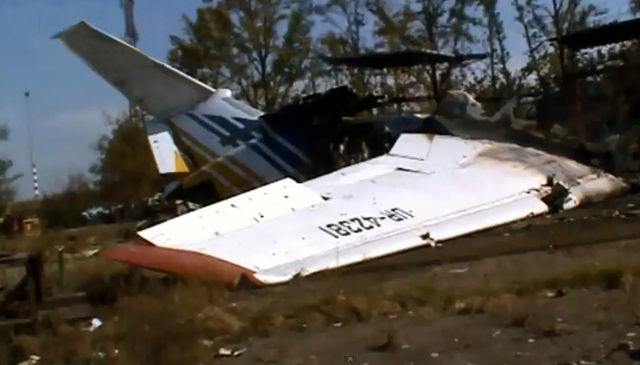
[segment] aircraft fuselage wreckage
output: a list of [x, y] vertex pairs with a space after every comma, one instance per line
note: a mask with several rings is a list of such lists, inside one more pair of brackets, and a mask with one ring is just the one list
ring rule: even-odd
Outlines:
[[167, 272], [205, 277], [223, 283], [234, 283], [243, 278], [258, 286], [284, 283], [293, 278], [340, 267], [425, 245], [432, 245], [455, 237], [559, 209], [572, 209], [584, 203], [603, 199], [627, 190], [625, 181], [603, 171], [569, 159], [515, 144], [485, 139], [467, 139], [445, 133], [418, 133], [433, 128], [433, 121], [397, 129], [398, 136], [388, 153], [315, 177], [309, 177], [314, 167], [313, 154], [305, 147], [312, 144], [304, 121], [280, 124], [232, 97], [227, 90], [216, 90], [160, 62], [150, 58], [131, 46], [80, 21], [57, 36], [106, 80], [156, 119], [146, 123], [150, 143], [160, 173], [176, 176], [187, 174], [180, 184], [184, 186], [203, 176], [210, 181], [222, 200], [138, 232], [137, 242], [119, 245], [102, 251], [101, 256], [133, 265]]

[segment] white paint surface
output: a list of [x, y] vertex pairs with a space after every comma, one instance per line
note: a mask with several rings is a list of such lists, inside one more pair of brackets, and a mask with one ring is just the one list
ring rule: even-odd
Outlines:
[[[440, 241], [547, 212], [549, 208], [540, 200], [551, 192], [550, 179], [567, 187], [570, 193], [564, 206], [571, 208], [589, 200], [597, 200], [622, 191], [627, 186], [617, 178], [571, 160], [516, 145], [446, 136], [403, 135], [388, 155], [350, 166], [302, 184], [286, 179], [221, 202], [140, 232], [141, 236], [156, 245], [201, 253], [225, 260], [254, 271], [257, 278], [267, 284], [284, 282], [299, 274], [303, 275], [334, 268]], [[396, 207], [401, 213], [389, 214]]]

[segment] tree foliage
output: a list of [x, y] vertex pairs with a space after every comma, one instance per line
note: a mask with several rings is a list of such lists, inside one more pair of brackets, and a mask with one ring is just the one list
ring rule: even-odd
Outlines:
[[631, 12], [631, 13], [635, 15], [640, 14], [640, 0], [629, 0], [629, 8]]
[[597, 24], [598, 18], [606, 13], [606, 10], [584, 0], [550, 0], [545, 3], [534, 0], [511, 0], [516, 12], [516, 19], [523, 29], [523, 35], [527, 43], [529, 63], [527, 69], [536, 74], [540, 86], [545, 89], [548, 85], [561, 82], [568, 74], [578, 60], [575, 54], [566, 49], [557, 42], [547, 42], [548, 39], [562, 36]]
[[497, 8], [498, 0], [480, 0], [484, 16], [487, 19], [485, 25], [487, 33], [487, 40], [489, 51], [489, 61], [490, 79], [491, 91], [495, 96], [498, 92], [499, 84], [503, 84], [510, 92], [512, 88], [512, 80], [511, 73], [507, 65], [510, 55], [505, 45], [506, 37], [504, 26], [500, 13]]
[[[0, 158], [0, 215], [4, 213], [9, 203], [13, 200], [15, 194], [15, 190], [13, 183], [23, 175], [18, 174], [16, 175], [10, 175], [10, 170], [14, 163], [11, 160]], [[8, 140], [9, 134], [9, 130], [5, 125], [0, 125], [0, 142]]]
[[104, 201], [113, 204], [129, 204], [150, 196], [157, 192], [160, 187], [160, 179], [148, 141], [146, 133], [139, 118], [125, 115], [110, 121], [113, 128], [110, 135], [101, 136], [95, 146], [100, 156], [98, 163], [91, 167], [91, 172], [97, 177], [97, 185]]
[[[322, 4], [318, 10], [327, 24], [331, 25], [331, 28], [322, 35], [319, 40], [320, 48], [319, 52], [327, 55], [334, 56], [357, 55], [371, 49], [365, 42], [364, 28], [368, 17], [368, 11], [364, 0], [328, 0], [326, 4]], [[371, 74], [365, 70], [354, 69], [346, 71], [346, 80], [342, 80], [337, 73], [332, 74], [335, 86], [345, 81], [357, 92], [362, 93], [366, 93], [371, 87]]]
[[276, 0], [218, 0], [210, 1], [211, 5], [198, 9], [196, 19], [192, 20], [184, 16], [186, 38], [172, 36], [173, 47], [170, 51], [168, 57], [170, 63], [188, 73], [201, 79], [215, 87], [228, 87], [238, 92], [240, 97], [255, 106], [270, 111], [290, 100], [292, 95], [301, 92], [294, 87], [308, 76], [311, 47], [311, 14], [315, 10], [308, 1]]
[[69, 175], [65, 188], [61, 192], [43, 197], [40, 209], [39, 214], [47, 228], [70, 228], [80, 226], [83, 222], [81, 213], [86, 210], [96, 205], [100, 200], [99, 191], [93, 187], [87, 176], [81, 173], [73, 173]]
[[[375, 21], [376, 47], [394, 51], [406, 49], [426, 49], [447, 53], [465, 53], [476, 49], [478, 28], [483, 24], [477, 14], [478, 2], [474, 0], [424, 0], [406, 1], [400, 4], [389, 0], [370, 0], [369, 8]], [[431, 94], [438, 100], [443, 94], [443, 90], [451, 87], [466, 76], [453, 65], [432, 65], [420, 66], [405, 70], [394, 70], [393, 85], [409, 94], [420, 95]]]

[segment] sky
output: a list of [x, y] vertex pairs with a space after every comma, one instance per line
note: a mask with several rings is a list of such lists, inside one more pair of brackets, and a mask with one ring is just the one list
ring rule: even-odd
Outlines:
[[[126, 110], [128, 101], [66, 49], [60, 41], [50, 37], [81, 20], [85, 20], [102, 30], [120, 37], [124, 31], [124, 17], [117, 0], [0, 0], [0, 105], [0, 123], [9, 126], [11, 133], [9, 142], [0, 143], [0, 157], [13, 159], [12, 173], [23, 173], [24, 177], [16, 183], [19, 199], [31, 198], [33, 192], [29, 161], [26, 121], [31, 121], [34, 146], [34, 160], [38, 169], [41, 190], [44, 194], [62, 190], [70, 173], [86, 173], [91, 164], [98, 159], [91, 147], [101, 134], [108, 132], [105, 115], [115, 116]], [[169, 35], [181, 35], [183, 24], [180, 17], [183, 13], [193, 18], [202, 0], [137, 0], [135, 4], [135, 22], [140, 38], [137, 46], [144, 52], [164, 62], [170, 46]], [[520, 30], [514, 20], [509, 0], [499, 0], [499, 7], [504, 19], [507, 36], [507, 46], [512, 56], [511, 67], [523, 65], [525, 49]], [[605, 20], [613, 20], [627, 17], [627, 0], [594, 1], [601, 5], [608, 4], [610, 11]], [[24, 94], [28, 90], [30, 94], [28, 101]]]
[[[97, 154], [90, 148], [99, 136], [109, 130], [105, 122], [105, 113], [114, 117], [127, 109], [126, 99], [85, 65], [58, 40], [50, 39], [53, 35], [83, 19], [107, 32], [121, 37], [124, 32], [124, 17], [117, 0], [0, 0], [0, 97], [0, 124], [8, 125], [11, 133], [9, 141], [0, 143], [0, 156], [13, 159], [12, 173], [24, 173], [24, 177], [17, 182], [18, 198], [29, 198], [33, 195], [26, 124], [27, 117], [33, 124], [34, 160], [38, 170], [41, 189], [44, 193], [54, 192], [63, 188], [70, 173], [87, 172], [89, 166], [97, 160]], [[135, 6], [135, 19], [140, 39], [137, 46], [152, 57], [165, 60], [170, 46], [169, 34], [182, 34], [181, 14], [184, 13], [193, 18], [201, 0], [137, 0]], [[28, 106], [24, 93], [25, 89], [30, 91]]]

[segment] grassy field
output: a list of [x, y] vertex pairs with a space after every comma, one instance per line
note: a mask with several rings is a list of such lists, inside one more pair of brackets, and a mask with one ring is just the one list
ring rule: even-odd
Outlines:
[[[344, 356], [357, 358], [360, 363], [423, 363], [419, 359], [430, 358], [432, 363], [566, 363], [603, 357], [614, 344], [589, 342], [596, 338], [624, 339], [626, 333], [632, 333], [640, 322], [640, 239], [633, 229], [640, 226], [640, 217], [610, 220], [609, 211], [600, 208], [569, 213], [562, 219], [533, 221], [526, 225], [518, 224], [452, 241], [439, 250], [425, 249], [375, 261], [362, 266], [298, 279], [288, 284], [256, 290], [233, 290], [205, 283], [130, 268], [98, 257], [82, 258], [74, 255], [89, 247], [109, 245], [132, 236], [131, 227], [114, 226], [48, 233], [40, 238], [2, 243], [4, 248], [39, 248], [47, 259], [45, 286], [48, 293], [85, 291], [103, 325], [93, 333], [82, 330], [86, 323], [65, 322], [53, 315], [45, 317], [38, 329], [15, 333], [10, 340], [10, 363], [16, 363], [36, 354], [47, 364], [120, 364], [301, 363], [344, 363]], [[66, 242], [68, 254], [63, 288], [58, 287], [53, 242]], [[221, 347], [246, 348], [247, 352], [235, 358], [215, 357]], [[598, 244], [546, 249], [576, 239], [584, 241], [597, 236]], [[535, 243], [542, 249], [506, 254], [505, 247], [532, 247]], [[538, 346], [536, 356], [510, 358], [524, 352], [522, 346]], [[446, 260], [449, 250], [454, 254], [476, 252], [477, 256]], [[562, 353], [553, 349], [561, 343], [576, 349]], [[466, 343], [444, 343], [442, 333]]]

